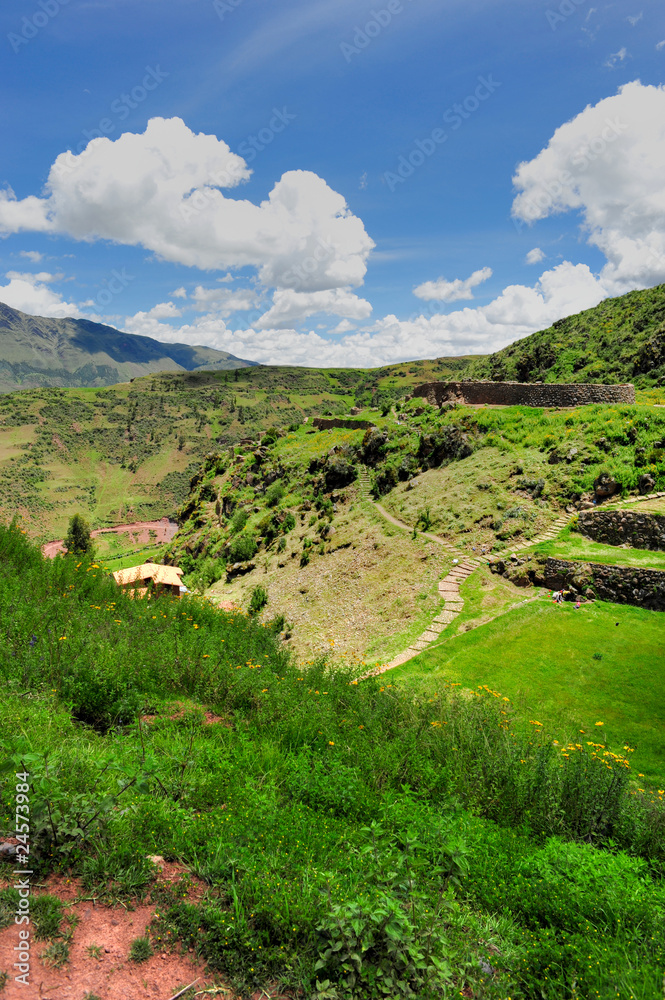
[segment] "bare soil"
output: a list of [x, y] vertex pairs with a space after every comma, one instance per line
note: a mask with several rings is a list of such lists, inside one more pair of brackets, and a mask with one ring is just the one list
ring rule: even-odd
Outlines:
[[[89, 898], [78, 882], [61, 876], [52, 876], [33, 890], [35, 895], [46, 893], [57, 896], [66, 903], [65, 914], [78, 918], [70, 946], [69, 961], [61, 968], [52, 968], [40, 957], [49, 943], [31, 937], [30, 985], [26, 986], [15, 982], [13, 964], [16, 960], [14, 949], [18, 942], [18, 928], [13, 924], [0, 931], [0, 971], [7, 970], [10, 978], [2, 994], [3, 1000], [80, 1000], [89, 992], [103, 1000], [167, 1000], [181, 988], [197, 979], [196, 990], [211, 988], [220, 978], [204, 974], [204, 964], [189, 952], [157, 952], [145, 962], [136, 963], [129, 960], [129, 951], [133, 940], [144, 935], [158, 908], [153, 905], [105, 906]], [[157, 874], [156, 885], [177, 883], [186, 872], [184, 866], [155, 858]], [[190, 876], [187, 882], [189, 901], [194, 902], [203, 895], [204, 887]], [[227, 989], [218, 995], [231, 999], [231, 991]]]

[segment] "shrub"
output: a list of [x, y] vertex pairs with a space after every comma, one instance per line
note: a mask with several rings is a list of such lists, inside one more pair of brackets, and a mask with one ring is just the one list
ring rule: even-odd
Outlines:
[[244, 509], [240, 508], [233, 515], [230, 522], [229, 527], [232, 534], [237, 534], [243, 530], [249, 518], [248, 512]]
[[250, 533], [243, 533], [234, 537], [231, 541], [229, 551], [229, 558], [231, 562], [242, 562], [250, 560], [256, 554], [258, 546], [256, 536]]
[[294, 515], [290, 510], [286, 515], [282, 523], [282, 528], [285, 534], [294, 529], [296, 525], [296, 520]]
[[279, 482], [275, 482], [268, 487], [265, 494], [265, 499], [268, 506], [276, 506], [282, 499], [285, 493], [283, 485]]
[[253, 588], [251, 595], [249, 606], [249, 613], [252, 615], [258, 615], [268, 603], [268, 594], [264, 587], [258, 585]]

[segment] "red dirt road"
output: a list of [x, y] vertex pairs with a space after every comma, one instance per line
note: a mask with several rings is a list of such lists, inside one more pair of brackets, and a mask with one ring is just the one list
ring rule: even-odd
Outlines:
[[[145, 545], [153, 541], [157, 543], [165, 543], [171, 541], [178, 529], [178, 525], [165, 517], [158, 521], [144, 522], [136, 522], [118, 525], [113, 527], [93, 530], [90, 535], [94, 538], [106, 534], [114, 534], [127, 535], [127, 539], [137, 546]], [[53, 540], [42, 546], [42, 553], [47, 558], [54, 558], [58, 553], [64, 553], [63, 540]], [[153, 538], [149, 535], [151, 531], [155, 533]]]

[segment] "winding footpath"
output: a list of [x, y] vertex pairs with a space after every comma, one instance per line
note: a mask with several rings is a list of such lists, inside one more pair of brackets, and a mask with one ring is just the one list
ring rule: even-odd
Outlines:
[[[460, 585], [485, 561], [485, 557], [462, 558], [462, 552], [445, 539], [431, 532], [418, 532], [418, 534], [437, 543], [456, 557], [454, 566], [438, 584], [439, 595], [444, 603], [442, 609], [423, 632], [407, 648], [388, 663], [374, 669], [370, 675], [378, 675], [398, 666], [417, 656], [433, 642], [439, 639], [442, 633], [459, 615], [465, 606], [460, 591]], [[367, 469], [361, 468], [358, 482], [360, 499], [371, 504], [374, 509], [386, 520], [393, 525], [410, 532], [412, 528], [391, 514], [380, 504], [372, 499], [370, 492], [370, 483]], [[505, 546], [515, 552], [554, 538], [571, 519], [571, 515], [564, 515], [555, 520], [545, 532], [516, 546]]]

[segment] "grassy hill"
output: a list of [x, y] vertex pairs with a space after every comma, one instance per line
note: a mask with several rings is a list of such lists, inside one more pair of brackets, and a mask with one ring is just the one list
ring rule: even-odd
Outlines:
[[466, 377], [499, 380], [558, 382], [623, 383], [633, 382], [638, 388], [647, 389], [665, 383], [665, 284], [642, 291], [636, 291], [604, 301], [594, 308], [557, 321], [553, 326], [516, 342], [496, 353], [473, 361], [467, 370]]
[[190, 370], [213, 367], [227, 370], [252, 364], [225, 352], [205, 347], [162, 343], [151, 338], [124, 333], [105, 325], [82, 319], [55, 319], [32, 316], [0, 303], [0, 393], [26, 388], [47, 387], [107, 386], [154, 372]]
[[[113, 961], [161, 956], [162, 969], [179, 950], [207, 962], [210, 976], [243, 998], [276, 991], [313, 1000], [481, 997], [485, 1000], [580, 997], [657, 999], [663, 987], [665, 908], [662, 794], [634, 774], [630, 747], [609, 748], [597, 734], [590, 743], [558, 743], [493, 686], [461, 691], [445, 682], [424, 696], [384, 678], [358, 682], [353, 671], [331, 661], [298, 662], [278, 639], [279, 624], [216, 610], [202, 599], [136, 601], [118, 591], [99, 565], [65, 557], [46, 563], [18, 528], [0, 528], [0, 630], [9, 655], [0, 660], [0, 739], [6, 763], [0, 785], [0, 833], [14, 832], [17, 794], [30, 793], [30, 853], [37, 942], [31, 968], [36, 981], [45, 961], [65, 967], [82, 938], [91, 896], [116, 926], [140, 903], [150, 909], [147, 933]], [[15, 935], [13, 916], [19, 897], [7, 862], [5, 888], [0, 889], [0, 935]], [[89, 948], [85, 983], [108, 996], [108, 966], [96, 963]], [[170, 882], [158, 876], [165, 866], [176, 872]]]
[[436, 377], [449, 378], [463, 371], [469, 360], [452, 358], [390, 366], [374, 370], [325, 370], [290, 368], [248, 367], [227, 371], [166, 372], [110, 388], [88, 389], [45, 388], [0, 396], [0, 514], [9, 520], [16, 512], [23, 514], [32, 534], [61, 538], [69, 517], [80, 508], [96, 527], [133, 519], [152, 519], [173, 514], [187, 495], [190, 480], [206, 452], [225, 447], [270, 426], [284, 427], [322, 413], [347, 414], [350, 407], [373, 402], [384, 407], [409, 393], [413, 385]]

